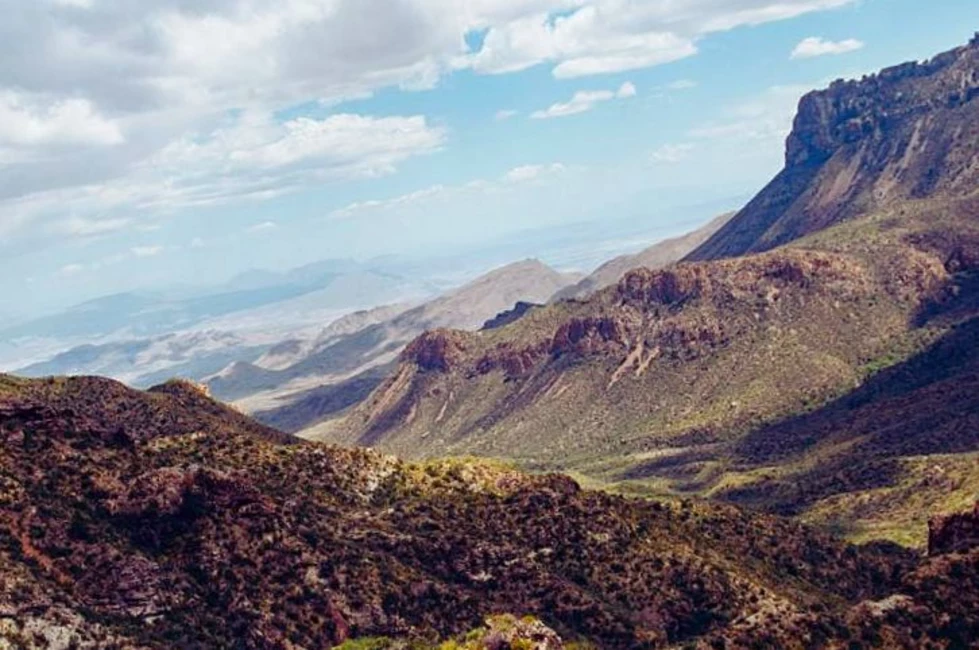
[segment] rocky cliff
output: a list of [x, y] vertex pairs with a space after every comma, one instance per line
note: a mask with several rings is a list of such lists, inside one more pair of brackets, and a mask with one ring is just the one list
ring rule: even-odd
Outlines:
[[687, 258], [693, 260], [717, 259], [767, 250], [840, 222], [908, 200], [936, 196], [951, 197], [971, 194], [979, 181], [979, 165], [975, 153], [979, 105], [979, 37], [966, 46], [942, 54], [924, 63], [905, 63], [859, 80], [834, 82], [828, 89], [807, 94], [801, 101], [786, 147], [785, 166], [781, 173], [736, 216]]

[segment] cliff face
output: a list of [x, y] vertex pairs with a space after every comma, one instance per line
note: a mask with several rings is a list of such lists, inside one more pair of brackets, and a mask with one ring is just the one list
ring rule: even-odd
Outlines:
[[979, 133], [979, 37], [968, 45], [945, 53], [923, 63], [906, 63], [856, 81], [837, 81], [826, 90], [810, 93], [801, 100], [792, 131], [787, 140], [785, 169], [735, 217], [687, 258], [693, 260], [708, 260], [767, 250], [840, 222], [899, 201], [936, 196], [954, 197], [971, 193], [979, 180], [979, 163], [975, 155]]

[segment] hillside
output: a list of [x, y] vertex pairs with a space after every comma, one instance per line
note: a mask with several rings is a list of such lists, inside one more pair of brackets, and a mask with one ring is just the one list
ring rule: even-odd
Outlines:
[[[806, 518], [859, 539], [882, 537], [923, 546], [928, 513], [960, 507], [976, 494], [973, 382], [974, 319], [979, 317], [975, 278], [979, 272], [979, 199], [952, 177], [937, 176], [927, 188], [918, 184], [914, 198], [895, 199], [868, 212], [821, 217], [793, 234], [803, 236], [770, 251], [728, 259], [690, 261], [660, 270], [637, 269], [585, 301], [565, 301], [532, 311], [514, 324], [478, 334], [441, 330], [428, 333], [409, 345], [396, 372], [339, 425], [317, 432], [322, 439], [381, 448], [412, 457], [472, 454], [512, 459], [529, 466], [573, 471], [588, 480], [628, 492], [717, 496]], [[858, 104], [876, 116], [882, 109], [897, 125], [908, 97], [918, 97], [913, 115], [921, 142], [955, 142], [942, 149], [948, 164], [979, 152], [979, 132], [964, 127], [949, 141], [946, 127], [974, 109], [976, 95], [951, 103], [945, 91], [979, 69], [979, 41], [923, 64], [844, 85], [850, 97], [872, 92], [895, 77], [903, 90], [879, 94], [896, 102], [894, 112], [859, 102], [848, 110], [852, 120], [861, 120]], [[807, 179], [806, 196], [821, 196], [852, 181], [852, 173], [829, 165]], [[804, 99], [789, 143], [790, 159], [799, 142], [813, 140], [806, 116], [819, 93]], [[741, 241], [748, 207], [705, 244]], [[913, 368], [922, 382], [913, 396], [895, 397], [900, 367]], [[903, 129], [872, 131], [876, 150], [900, 151]], [[934, 454], [944, 455], [938, 473], [949, 472], [949, 480], [929, 478]], [[793, 455], [770, 457], [771, 449], [782, 450], [785, 435], [794, 439]], [[917, 401], [933, 406], [926, 417], [908, 418]], [[900, 498], [913, 492], [920, 507], [910, 507]], [[943, 359], [961, 359], [964, 365], [949, 366]]]
[[682, 259], [703, 244], [734, 216], [734, 213], [727, 213], [717, 217], [694, 231], [659, 242], [635, 254], [619, 256], [605, 263], [579, 282], [558, 292], [551, 300], [561, 300], [573, 298], [584, 298], [599, 290], [615, 284], [628, 272], [637, 268], [659, 269]]
[[239, 361], [208, 380], [209, 387], [219, 398], [237, 401], [239, 405], [268, 422], [298, 430], [331, 414], [334, 410], [310, 408], [311, 404], [337, 403], [325, 397], [340, 395], [339, 402], [345, 407], [366, 395], [363, 390], [350, 395], [350, 381], [361, 387], [364, 377], [375, 377], [375, 370], [393, 362], [407, 343], [428, 329], [440, 327], [475, 330], [495, 315], [521, 301], [542, 302], [577, 278], [560, 273], [537, 261], [527, 260], [496, 269], [451, 292], [406, 311], [398, 310], [390, 317], [382, 310], [351, 317], [326, 329], [310, 344], [298, 350], [289, 364], [276, 363], [272, 368]]
[[[365, 450], [345, 450], [290, 440], [212, 401], [197, 387], [175, 382], [141, 393], [100, 378], [21, 380], [0, 376], [0, 433], [2, 437], [0, 509], [0, 641], [17, 648], [323, 648], [366, 637], [412, 638], [422, 647], [480, 626], [488, 614], [534, 615], [566, 640], [607, 648], [716, 647], [802, 647], [853, 648], [852, 639], [863, 639], [862, 647], [957, 648], [978, 633], [975, 611], [979, 589], [979, 550], [973, 550], [968, 516], [935, 523], [934, 556], [923, 560], [890, 546], [855, 548], [776, 517], [743, 514], [733, 507], [687, 502], [634, 501], [584, 490], [560, 475], [527, 477], [505, 467], [458, 461], [412, 465]], [[539, 623], [518, 623], [539, 635]]]
[[860, 80], [835, 82], [826, 90], [810, 93], [802, 99], [787, 143], [784, 169], [741, 211], [687, 259], [708, 260], [769, 250], [803, 236], [852, 218], [897, 207], [908, 201], [937, 196], [960, 197], [971, 195], [979, 182], [979, 166], [976, 162], [979, 84], [979, 35], [968, 45], [942, 54], [922, 63], [912, 62], [889, 68]]

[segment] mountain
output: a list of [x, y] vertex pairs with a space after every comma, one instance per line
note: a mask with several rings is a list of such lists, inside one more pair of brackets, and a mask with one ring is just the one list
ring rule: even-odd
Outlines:
[[[351, 405], [374, 385], [364, 384], [365, 377], [376, 381], [379, 377], [373, 369], [392, 363], [407, 343], [427, 329], [445, 327], [473, 330], [479, 328], [489, 318], [521, 301], [542, 302], [578, 278], [560, 273], [535, 260], [527, 260], [502, 267], [482, 276], [462, 287], [426, 303], [399, 313], [397, 309], [372, 311], [354, 315], [327, 328], [309, 344], [288, 343], [289, 350], [279, 349], [275, 359], [268, 358], [257, 364], [238, 362], [208, 380], [209, 388], [220, 398], [234, 400], [264, 421], [293, 430], [301, 429], [335, 412], [309, 408], [310, 403]], [[281, 356], [288, 356], [293, 363], [284, 365]], [[380, 320], [391, 311], [397, 312], [393, 317]], [[335, 396], [338, 390], [344, 395], [338, 401]], [[296, 408], [306, 415], [296, 417]], [[351, 394], [351, 380], [357, 389]], [[296, 354], [283, 355], [287, 350]]]
[[[527, 635], [526, 647], [570, 648], [769, 647], [860, 647], [963, 647], [979, 633], [979, 551], [969, 542], [968, 521], [935, 522], [935, 553], [925, 559], [889, 545], [854, 547], [780, 518], [746, 514], [735, 508], [688, 501], [637, 501], [586, 490], [559, 475], [526, 476], [504, 466], [455, 460], [412, 465], [365, 450], [346, 450], [290, 439], [212, 401], [197, 386], [175, 381], [141, 393], [99, 378], [24, 380], [0, 376], [0, 477], [0, 570], [0, 643], [15, 648], [235, 648], [405, 647], [381, 636], [427, 647], [480, 627], [491, 613], [487, 627], [445, 647], [499, 648], [499, 634]], [[550, 645], [530, 645], [543, 636]]]
[[[244, 331], [280, 329], [280, 339], [291, 323], [293, 330], [304, 324], [303, 317], [326, 316], [389, 302], [428, 298], [436, 292], [435, 287], [423, 278], [415, 279], [351, 263], [345, 265], [331, 261], [303, 267], [286, 273], [250, 272], [227, 284], [203, 289], [162, 292], [123, 293], [91, 300], [59, 313], [13, 323], [0, 328], [0, 341], [12, 342], [27, 350], [31, 342], [45, 341], [58, 355], [75, 347], [125, 342], [129, 346], [165, 335], [206, 330]], [[18, 360], [16, 345], [13, 350], [3, 350], [7, 367], [25, 366], [23, 356]], [[92, 350], [73, 350], [71, 357], [80, 358]], [[90, 373], [98, 372], [97, 366], [82, 369]], [[139, 373], [140, 368], [131, 368], [127, 374]], [[30, 363], [39, 363], [35, 356]]]
[[791, 135], [786, 144], [786, 165], [776, 178], [724, 227], [688, 257], [692, 260], [707, 260], [765, 251], [845, 220], [933, 196], [963, 197], [973, 194], [979, 178], [979, 167], [975, 163], [976, 138], [974, 128], [979, 116], [979, 34], [969, 45], [942, 54], [924, 63], [910, 62], [855, 81], [837, 81], [827, 90], [810, 93], [801, 100]]
[[[430, 331], [409, 345], [392, 375], [343, 420], [317, 433], [321, 440], [374, 447], [417, 458], [470, 454], [511, 459], [527, 467], [572, 471], [585, 480], [630, 493], [704, 495], [798, 516], [857, 539], [886, 538], [919, 547], [924, 546], [929, 514], [961, 507], [976, 494], [979, 441], [975, 434], [976, 320], [979, 316], [979, 199], [958, 184], [969, 164], [944, 173], [944, 164], [975, 157], [979, 144], [975, 129], [947, 130], [979, 107], [979, 94], [967, 91], [952, 102], [947, 88], [979, 75], [978, 41], [924, 64], [906, 66], [806, 97], [789, 142], [788, 173], [792, 178], [799, 142], [820, 142], [811, 106], [832, 106], [838, 94], [895, 101], [893, 110], [870, 100], [845, 104], [849, 122], [873, 124], [884, 115], [884, 126], [854, 131], [830, 161], [852, 160], [854, 167], [824, 162], [808, 175], [799, 196], [822, 197], [875, 173], [872, 161], [846, 152], [890, 152], [911, 164], [919, 148], [903, 147], [903, 119], [914, 119], [920, 143], [936, 143], [935, 176], [929, 186], [917, 185], [912, 199], [898, 192], [891, 199], [830, 214], [807, 208], [811, 220], [792, 233], [805, 235], [765, 252], [700, 260], [708, 248], [738, 253], [757, 200], [722, 228], [688, 261], [657, 270], [638, 269], [587, 299], [560, 302], [532, 310], [513, 324], [483, 332]], [[917, 178], [911, 166], [903, 175], [880, 159], [881, 166], [907, 180]]]
[[699, 228], [684, 235], [659, 242], [636, 254], [619, 256], [603, 264], [591, 274], [576, 284], [559, 291], [551, 300], [558, 300], [587, 297], [598, 290], [615, 284], [630, 270], [641, 267], [653, 269], [661, 268], [682, 259], [700, 246], [733, 217], [735, 213], [727, 213], [717, 217]]
[[[397, 300], [415, 302], [431, 297], [435, 288], [425, 281], [416, 281], [377, 270], [348, 268], [342, 272], [335, 271], [340, 262], [326, 262], [281, 274], [250, 272], [211, 293], [191, 295], [122, 294], [85, 303], [63, 314], [19, 324], [1, 334], [10, 342], [0, 354], [17, 358], [19, 350], [35, 360], [25, 364], [6, 363], [19, 374], [29, 376], [103, 374], [144, 388], [175, 375], [197, 380], [214, 375], [235, 361], [256, 362], [274, 345], [307, 335], [312, 327], [361, 307]], [[49, 351], [48, 355], [27, 354], [34, 345]]]
[[122, 341], [97, 345], [82, 345], [57, 355], [49, 360], [21, 368], [17, 372], [20, 376], [33, 377], [97, 374], [112, 377], [138, 387], [148, 387], [174, 376], [198, 379], [214, 373], [235, 359], [248, 358], [256, 359], [265, 352], [268, 346], [230, 332], [208, 330], [178, 334], [169, 334], [152, 338]]

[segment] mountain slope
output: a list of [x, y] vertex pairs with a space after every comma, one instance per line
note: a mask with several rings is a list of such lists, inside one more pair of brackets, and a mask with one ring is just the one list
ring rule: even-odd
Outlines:
[[[339, 425], [321, 433], [325, 440], [378, 447], [414, 457], [473, 454], [514, 459], [529, 466], [572, 470], [618, 489], [656, 494], [679, 493], [720, 496], [805, 517], [860, 538], [883, 536], [913, 545], [923, 545], [928, 510], [909, 517], [899, 499], [864, 516], [853, 502], [842, 521], [832, 519], [834, 505], [865, 490], [891, 489], [868, 497], [884, 500], [915, 484], [926, 492], [921, 503], [940, 509], [961, 505], [975, 481], [974, 458], [979, 441], [961, 433], [954, 449], [942, 444], [945, 434], [973, 428], [971, 392], [949, 387], [972, 386], [972, 368], [945, 379], [933, 374], [919, 397], [942, 415], [917, 419], [916, 446], [881, 448], [892, 472], [863, 472], [878, 481], [838, 480], [838, 474], [869, 467], [862, 443], [887, 434], [865, 424], [900, 421], [911, 403], [875, 399], [861, 410], [845, 397], [885, 369], [917, 356], [925, 367], [944, 363], [925, 352], [942, 340], [961, 358], [970, 344], [967, 323], [979, 316], [979, 302], [973, 299], [979, 263], [979, 196], [961, 194], [955, 178], [935, 177], [931, 194], [849, 217], [768, 252], [736, 258], [682, 263], [659, 271], [637, 270], [586, 300], [562, 302], [532, 311], [512, 325], [477, 334], [438, 330], [409, 345], [397, 371]], [[916, 75], [922, 86], [902, 86], [932, 112], [917, 115], [922, 139], [944, 141], [946, 127], [972, 106], [947, 102], [945, 73], [959, 80], [967, 63], [979, 72], [978, 43], [941, 56], [925, 68], [940, 76]], [[745, 452], [747, 441], [767, 430], [779, 441], [783, 424], [836, 403], [833, 426], [849, 431], [830, 452], [816, 443], [833, 428], [819, 419], [791, 434], [805, 443], [795, 457], [770, 459]], [[932, 481], [920, 487], [928, 454], [953, 454], [948, 466], [962, 481]], [[822, 167], [806, 191], [814, 196], [849, 183], [851, 175]], [[954, 159], [979, 151], [979, 132], [963, 128], [955, 139]], [[738, 241], [738, 216], [712, 241]], [[812, 499], [793, 497], [795, 489], [810, 491]], [[790, 143], [807, 138], [805, 130], [790, 137]], [[894, 147], [884, 134], [878, 148]]]
[[[425, 639], [450, 636], [478, 626], [489, 613], [535, 614], [567, 639], [589, 641], [605, 648], [654, 648], [701, 642], [704, 647], [745, 647], [761, 639], [772, 647], [803, 648], [815, 638], [835, 649], [870, 631], [895, 648], [915, 648], [925, 639], [950, 648], [958, 636], [976, 632], [977, 552], [957, 543], [958, 554], [921, 560], [890, 547], [853, 548], [778, 518], [744, 515], [734, 508], [702, 504], [640, 502], [584, 491], [563, 476], [526, 477], [504, 467], [456, 462], [410, 465], [369, 452], [295, 443], [217, 404], [189, 384], [172, 383], [143, 394], [100, 378], [30, 381], [0, 377], [0, 476], [0, 569], [0, 641], [17, 647], [262, 648], [332, 647], [352, 638], [380, 636]], [[886, 606], [886, 621], [873, 613]]]
[[681, 236], [665, 240], [647, 248], [639, 253], [617, 257], [605, 263], [588, 276], [576, 284], [561, 290], [552, 299], [556, 300], [586, 297], [596, 291], [615, 284], [629, 271], [640, 267], [654, 269], [661, 268], [682, 259], [705, 242], [733, 217], [735, 213], [727, 213], [717, 217], [694, 231]]
[[220, 398], [238, 400], [241, 406], [279, 423], [290, 422], [292, 427], [311, 424], [330, 413], [299, 408], [306, 415], [298, 418], [290, 411], [293, 403], [314, 394], [333, 393], [348, 380], [394, 360], [405, 345], [427, 329], [445, 327], [476, 330], [488, 319], [520, 301], [543, 302], [561, 288], [574, 281], [574, 277], [560, 273], [537, 261], [528, 260], [506, 266], [484, 275], [462, 287], [412, 309], [398, 313], [391, 318], [372, 323], [380, 313], [363, 315], [363, 328], [337, 326], [326, 330], [287, 366], [276, 369], [260, 368], [253, 364], [237, 363], [208, 381], [211, 390]]
[[827, 90], [810, 93], [802, 99], [786, 149], [786, 168], [727, 224], [686, 259], [709, 260], [768, 250], [803, 236], [860, 215], [880, 211], [909, 200], [938, 196], [959, 197], [971, 194], [979, 182], [979, 164], [975, 157], [979, 103], [979, 35], [968, 45], [942, 54], [924, 63], [905, 63], [857, 81], [837, 81]]

